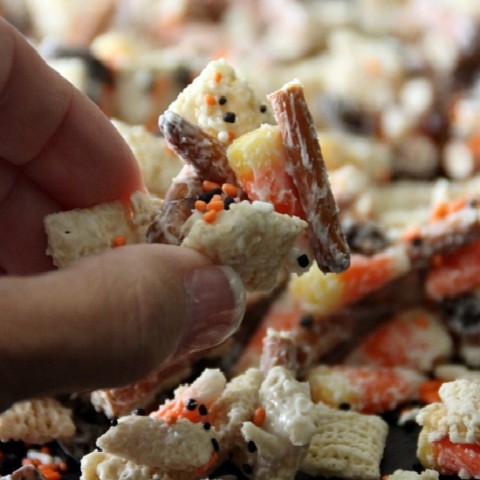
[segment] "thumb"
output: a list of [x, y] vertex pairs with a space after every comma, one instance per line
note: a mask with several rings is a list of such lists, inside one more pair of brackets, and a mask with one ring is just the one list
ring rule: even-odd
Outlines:
[[243, 316], [245, 303], [245, 293], [239, 277], [229, 268], [214, 266], [205, 257], [190, 249], [163, 245], [136, 245], [122, 247], [99, 255], [85, 258], [66, 269], [30, 277], [1, 277], [0, 285], [2, 336], [0, 340], [0, 382], [3, 392], [10, 392], [11, 397], [3, 401], [11, 401], [39, 395], [123, 385], [136, 380], [173, 356], [213, 346], [227, 338], [238, 326]]

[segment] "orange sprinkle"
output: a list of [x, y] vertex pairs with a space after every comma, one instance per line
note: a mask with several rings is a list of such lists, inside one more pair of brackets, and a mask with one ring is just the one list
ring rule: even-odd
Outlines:
[[266, 410], [262, 407], [260, 407], [255, 410], [254, 415], [252, 421], [253, 424], [259, 427], [262, 426], [265, 421], [266, 415]]
[[216, 104], [216, 102], [215, 97], [211, 94], [207, 94], [204, 96], [204, 100], [207, 105], [212, 106]]
[[207, 208], [208, 211], [215, 211], [219, 212], [223, 210], [224, 206], [223, 201], [221, 200], [213, 200], [208, 203]]
[[220, 186], [218, 183], [207, 180], [204, 180], [202, 184], [202, 186], [203, 190], [207, 192], [217, 188], [220, 188]]
[[194, 205], [196, 210], [203, 213], [204, 212], [207, 210], [207, 204], [205, 201], [201, 200], [197, 200]]
[[211, 198], [209, 203], [213, 201], [214, 202], [218, 201], [222, 201], [222, 199], [221, 195], [217, 194], [216, 194], [211, 197], [213, 198]]
[[238, 193], [238, 188], [233, 185], [228, 183], [224, 183], [221, 188], [224, 194], [230, 197], [236, 197]]
[[215, 210], [210, 210], [203, 214], [203, 220], [207, 223], [214, 223], [217, 217], [218, 212]]
[[229, 131], [228, 133], [228, 137], [230, 142], [234, 140], [236, 136], [234, 132], [233, 131]]
[[216, 72], [215, 72], [213, 76], [213, 80], [215, 83], [219, 83], [221, 81], [222, 77], [222, 73], [218, 71]]
[[42, 446], [40, 449], [40, 451], [41, 453], [50, 454], [51, 452], [50, 448], [47, 446]]
[[112, 246], [113, 248], [123, 246], [126, 244], [126, 238], [122, 235], [117, 235], [112, 241]]
[[422, 383], [419, 388], [419, 398], [423, 403], [427, 404], [431, 403], [440, 402], [441, 400], [438, 392], [440, 387], [443, 383], [443, 381], [439, 379], [430, 379], [432, 380], [427, 380]]

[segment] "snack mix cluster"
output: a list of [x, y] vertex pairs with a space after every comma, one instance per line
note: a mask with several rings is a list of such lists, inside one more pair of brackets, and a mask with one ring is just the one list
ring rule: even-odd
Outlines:
[[247, 310], [241, 329], [223, 344], [161, 366], [133, 385], [16, 403], [0, 415], [0, 479], [163, 480], [305, 480], [309, 479], [396, 480], [480, 479], [480, 2], [474, 0], [61, 0], [0, 0], [0, 13], [26, 34], [47, 63], [91, 98], [108, 115], [139, 161], [149, 193], [137, 192], [127, 201], [56, 213], [45, 217], [48, 252], [60, 269], [82, 257], [136, 243], [164, 243], [195, 249], [238, 272], [247, 290]]

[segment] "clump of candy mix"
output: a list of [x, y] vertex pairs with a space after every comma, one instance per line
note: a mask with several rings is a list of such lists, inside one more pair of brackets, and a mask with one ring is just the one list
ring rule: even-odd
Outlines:
[[248, 291], [247, 313], [239, 331], [224, 344], [160, 367], [132, 386], [19, 402], [0, 415], [0, 474], [14, 480], [35, 478], [99, 480], [128, 479], [345, 479], [436, 480], [440, 477], [480, 478], [480, 68], [480, 4], [475, 0], [101, 0], [94, 2], [51, 0], [0, 0], [0, 13], [22, 30], [49, 64], [90, 97], [110, 117], [137, 157], [150, 193], [135, 192], [127, 209], [122, 201], [51, 215], [44, 219], [50, 254], [59, 269], [81, 257], [139, 242], [167, 243], [197, 250], [238, 272]]

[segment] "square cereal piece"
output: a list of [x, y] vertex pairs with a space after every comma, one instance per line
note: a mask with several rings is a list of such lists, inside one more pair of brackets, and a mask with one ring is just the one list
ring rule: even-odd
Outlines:
[[214, 223], [209, 223], [191, 216], [192, 223], [190, 230], [181, 245], [197, 250], [204, 254], [217, 264], [230, 266], [239, 274], [248, 290], [257, 291], [268, 291], [274, 288], [277, 282], [277, 276], [287, 260], [288, 255], [296, 240], [306, 227], [307, 223], [299, 218], [275, 212], [271, 204], [257, 201], [250, 203], [245, 201], [231, 205], [229, 210], [219, 212], [217, 219]]
[[97, 254], [120, 245], [146, 242], [146, 230], [153, 217], [158, 206], [158, 200], [141, 192], [136, 192], [131, 196], [130, 210], [121, 200], [102, 204], [90, 208], [78, 209], [50, 214], [45, 217], [44, 224], [48, 239], [47, 255], [52, 256], [55, 265], [60, 268], [66, 267], [76, 260], [86, 256]]
[[14, 404], [0, 415], [0, 441], [7, 441], [11, 440], [22, 441], [33, 444], [43, 444], [55, 440], [66, 439], [72, 436], [75, 432], [75, 425], [72, 418], [71, 410], [65, 407], [59, 402], [52, 398], [44, 398], [18, 402]]
[[378, 416], [361, 414], [355, 412], [330, 409], [320, 404], [318, 411], [317, 422], [317, 430], [312, 439], [307, 454], [302, 463], [301, 470], [313, 476], [336, 477], [346, 479], [377, 480], [380, 476], [380, 464], [385, 446], [388, 429], [387, 423]]

